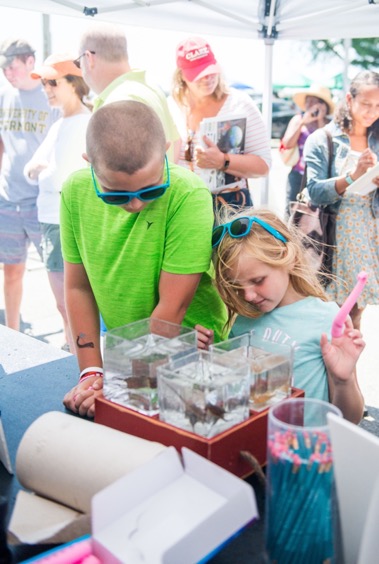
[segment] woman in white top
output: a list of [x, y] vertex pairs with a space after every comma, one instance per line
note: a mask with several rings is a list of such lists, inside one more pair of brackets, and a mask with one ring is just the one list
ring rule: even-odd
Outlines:
[[24, 173], [29, 182], [39, 184], [39, 194], [37, 199], [38, 217], [41, 225], [43, 258], [48, 274], [49, 282], [55, 297], [58, 311], [62, 314], [66, 343], [61, 347], [74, 353], [75, 349], [72, 343], [64, 301], [63, 272], [63, 261], [60, 240], [59, 215], [61, 186], [67, 177], [76, 170], [85, 166], [82, 154], [85, 150], [85, 140], [87, 124], [91, 116], [90, 107], [83, 101], [90, 91], [81, 75], [81, 70], [76, 67], [71, 56], [63, 53], [63, 55], [52, 55], [47, 58], [40, 69], [35, 69], [31, 75], [35, 79], [41, 79], [51, 106], [62, 108], [62, 116], [53, 126], [44, 140], [24, 169]]
[[[271, 155], [269, 138], [261, 115], [256, 105], [247, 94], [226, 86], [221, 75], [221, 70], [209, 45], [204, 39], [197, 37], [190, 37], [178, 45], [176, 54], [177, 66], [174, 76], [172, 97], [169, 98], [169, 105], [182, 138], [182, 145], [179, 163], [204, 178], [216, 177], [214, 183], [207, 182], [212, 192], [215, 210], [222, 202], [234, 206], [248, 206], [252, 204], [247, 182], [247, 178], [267, 176], [271, 163]], [[207, 136], [201, 136], [200, 125], [204, 118], [215, 118], [224, 120], [224, 129], [217, 137], [219, 143], [215, 143]]]

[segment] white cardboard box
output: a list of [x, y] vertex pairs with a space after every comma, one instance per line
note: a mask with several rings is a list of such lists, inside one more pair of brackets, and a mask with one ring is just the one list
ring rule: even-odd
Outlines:
[[255, 495], [251, 486], [227, 471], [186, 448], [182, 449], [183, 464], [175, 447], [169, 447], [151, 461], [118, 480], [94, 496], [92, 500], [92, 532], [93, 552], [100, 560], [109, 564], [134, 564], [145, 562], [152, 564], [194, 564], [204, 558], [249, 522], [258, 517]]
[[378, 561], [379, 540], [378, 533], [379, 503], [379, 439], [373, 434], [331, 413], [327, 416], [330, 430], [333, 455], [333, 461], [340, 514], [344, 564], [370, 564]]

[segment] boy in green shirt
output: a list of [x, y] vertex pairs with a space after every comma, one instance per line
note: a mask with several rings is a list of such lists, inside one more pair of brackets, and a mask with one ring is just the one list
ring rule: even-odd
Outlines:
[[65, 261], [65, 285], [66, 301], [82, 379], [64, 398], [65, 406], [81, 415], [94, 416], [94, 396], [102, 392], [99, 311], [108, 330], [143, 318], [151, 317], [192, 327], [197, 324], [214, 328], [216, 341], [221, 339], [227, 311], [214, 287], [209, 273], [211, 256], [211, 238], [213, 223], [212, 200], [208, 189], [196, 175], [167, 161], [165, 154], [168, 147], [162, 125], [156, 113], [147, 105], [133, 101], [122, 101], [103, 106], [91, 117], [87, 132], [87, 153], [85, 157], [92, 167], [74, 173], [66, 182], [62, 192], [61, 215], [62, 248]]

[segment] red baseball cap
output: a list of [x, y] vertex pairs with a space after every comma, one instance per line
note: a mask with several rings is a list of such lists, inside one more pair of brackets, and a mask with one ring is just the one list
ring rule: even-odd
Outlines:
[[177, 67], [181, 69], [185, 79], [191, 82], [198, 80], [207, 75], [212, 74], [219, 74], [221, 70], [209, 45], [205, 40], [199, 37], [191, 37], [180, 43], [177, 47], [176, 55]]

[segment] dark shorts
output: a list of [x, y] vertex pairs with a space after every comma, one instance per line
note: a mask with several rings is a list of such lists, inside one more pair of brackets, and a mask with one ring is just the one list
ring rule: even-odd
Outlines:
[[40, 244], [41, 242], [41, 233], [37, 215], [37, 208], [35, 204], [22, 204], [18, 205], [0, 198], [0, 262], [7, 264], [17, 264], [26, 262], [28, 248], [31, 242], [34, 244], [39, 254], [41, 254]]
[[42, 238], [41, 244], [42, 256], [47, 271], [54, 272], [63, 272], [63, 267], [64, 267], [61, 247], [60, 232], [60, 225], [54, 224], [40, 223], [41, 228]]

